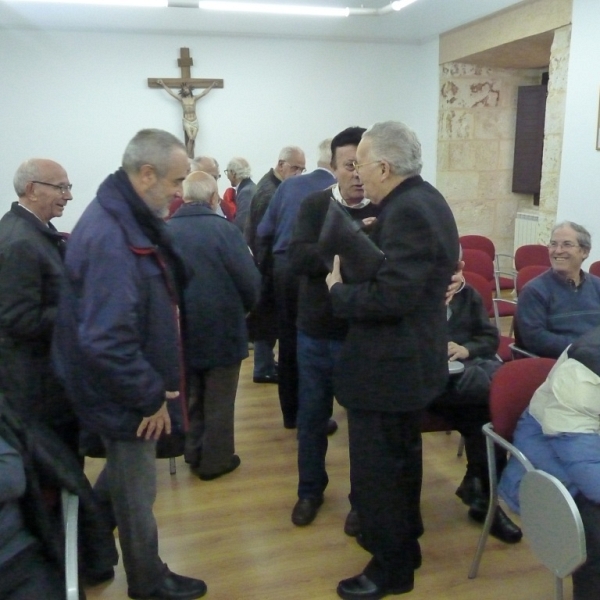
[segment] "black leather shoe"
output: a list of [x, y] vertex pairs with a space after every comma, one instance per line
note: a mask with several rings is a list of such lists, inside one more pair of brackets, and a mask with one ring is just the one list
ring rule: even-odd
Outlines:
[[[490, 531], [491, 535], [504, 542], [510, 544], [518, 543], [522, 538], [522, 531], [505, 513], [501, 507], [497, 507]], [[470, 507], [468, 514], [471, 519], [479, 523], [484, 523], [487, 511], [478, 508]]]
[[487, 509], [488, 495], [485, 491], [483, 480], [479, 477], [470, 475], [465, 475], [460, 485], [457, 489], [455, 493], [462, 501], [466, 505], [470, 507], [475, 503], [482, 502], [486, 505], [486, 511]]
[[168, 572], [159, 586], [150, 594], [139, 595], [129, 591], [129, 597], [135, 600], [194, 600], [200, 598], [205, 595], [207, 591], [207, 587], [204, 581]]
[[351, 509], [346, 518], [344, 526], [344, 533], [349, 536], [356, 537], [360, 532], [360, 524], [357, 510]]
[[241, 460], [238, 455], [234, 454], [228, 467], [221, 471], [214, 473], [203, 473], [198, 471], [197, 474], [200, 479], [204, 481], [210, 481], [229, 473], [233, 471], [239, 467], [241, 463]]
[[253, 381], [254, 383], [263, 384], [278, 384], [278, 377], [277, 373], [272, 375], [267, 375], [263, 376], [253, 377]]
[[333, 419], [329, 419], [328, 422], [326, 431], [328, 436], [332, 435], [338, 430], [338, 426], [336, 421]]
[[414, 582], [409, 582], [404, 586], [393, 588], [380, 587], [363, 574], [351, 578], [340, 581], [337, 587], [337, 593], [340, 598], [347, 600], [378, 600], [390, 594], [400, 594], [410, 592], [414, 587]]
[[305, 526], [313, 522], [316, 516], [319, 508], [323, 503], [323, 496], [318, 497], [312, 497], [299, 499], [293, 509], [291, 519], [296, 526]]

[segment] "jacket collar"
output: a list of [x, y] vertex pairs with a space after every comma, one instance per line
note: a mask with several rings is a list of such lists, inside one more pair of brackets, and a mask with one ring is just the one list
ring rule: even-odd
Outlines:
[[389, 203], [391, 199], [409, 190], [414, 187], [423, 183], [424, 181], [420, 175], [417, 175], [406, 179], [393, 189], [387, 196], [383, 198], [380, 204], [382, 209], [385, 205]]
[[218, 214], [208, 207], [208, 206], [196, 203], [184, 203], [173, 216], [170, 220], [178, 218], [192, 216], [213, 216], [222, 218]]
[[16, 216], [26, 221], [43, 234], [57, 242], [64, 241], [64, 236], [59, 233], [54, 225], [50, 221], [46, 226], [38, 217], [15, 201], [11, 206], [11, 212]]

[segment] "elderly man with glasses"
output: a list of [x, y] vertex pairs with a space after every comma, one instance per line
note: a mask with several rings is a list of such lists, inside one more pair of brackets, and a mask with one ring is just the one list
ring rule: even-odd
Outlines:
[[349, 328], [334, 371], [334, 391], [337, 399], [348, 411], [352, 498], [358, 513], [363, 546], [373, 556], [361, 574], [338, 582], [337, 594], [347, 600], [376, 599], [411, 591], [414, 585], [414, 571], [422, 564], [418, 538], [423, 534], [420, 505], [422, 474], [421, 411], [445, 389], [448, 375], [445, 296], [447, 286], [457, 266], [459, 255], [458, 233], [452, 212], [440, 192], [421, 178], [421, 146], [415, 134], [404, 123], [390, 121], [376, 124], [364, 133], [356, 151], [356, 169], [366, 196], [381, 209], [370, 237], [387, 258], [370, 282], [352, 284], [343, 282], [338, 259], [327, 278], [334, 316], [348, 320]]
[[18, 199], [0, 221], [0, 386], [11, 406], [26, 420], [36, 418], [51, 426], [75, 453], [78, 446], [78, 431], [77, 420], [62, 388], [53, 375], [50, 362], [50, 347], [61, 282], [64, 276], [63, 260], [65, 240], [50, 221], [61, 216], [68, 202], [72, 199], [71, 184], [64, 168], [52, 160], [33, 158], [22, 163], [16, 171], [13, 182]]
[[591, 250], [591, 237], [588, 231], [582, 226], [569, 221], [565, 221], [556, 225], [552, 230], [550, 243], [548, 244], [551, 269], [529, 282], [520, 293], [519, 297], [517, 317], [517, 326], [521, 342], [528, 351], [540, 356], [556, 358], [572, 343], [589, 330], [600, 325], [600, 278], [583, 271], [581, 267]]

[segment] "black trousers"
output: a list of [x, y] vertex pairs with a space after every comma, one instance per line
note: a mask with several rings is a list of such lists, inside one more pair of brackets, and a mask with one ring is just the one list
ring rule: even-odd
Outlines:
[[352, 495], [359, 515], [361, 530], [367, 550], [374, 556], [364, 571], [365, 575], [377, 584], [388, 588], [403, 587], [413, 582], [415, 567], [421, 559], [418, 539], [424, 532], [420, 509], [420, 497], [422, 481], [422, 444], [420, 428], [421, 411], [393, 413], [349, 409], [348, 414]]
[[0, 567], [0, 599], [5, 600], [32, 600], [36, 599], [53, 600], [63, 600], [67, 597], [63, 571], [57, 565], [51, 562], [43, 555], [39, 544], [33, 544], [5, 564]]
[[573, 573], [573, 600], [597, 600], [600, 595], [600, 506], [580, 494], [575, 499], [579, 509], [584, 527], [586, 540], [587, 562]]
[[278, 254], [274, 256], [274, 272], [275, 294], [279, 343], [278, 392], [285, 427], [295, 427], [296, 423], [298, 407], [298, 377], [297, 354], [297, 331], [296, 326], [299, 282], [298, 278], [290, 269], [285, 255]]

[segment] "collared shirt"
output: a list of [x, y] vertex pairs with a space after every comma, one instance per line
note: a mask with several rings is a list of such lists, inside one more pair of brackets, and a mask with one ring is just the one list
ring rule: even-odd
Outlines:
[[360, 202], [353, 205], [349, 205], [343, 198], [339, 189], [339, 184], [335, 184], [331, 189], [332, 195], [335, 199], [337, 201], [345, 207], [352, 209], [359, 209], [363, 208], [369, 204], [370, 204], [370, 199], [365, 198]]

